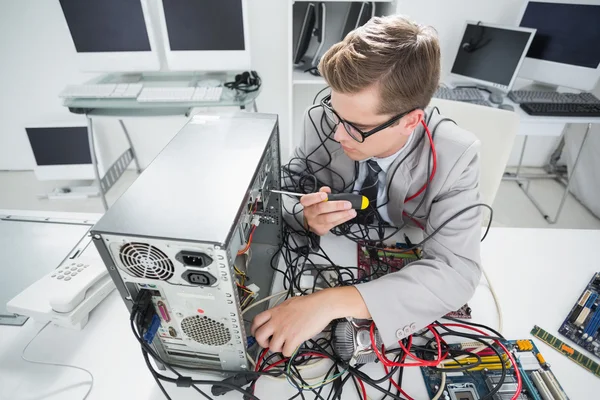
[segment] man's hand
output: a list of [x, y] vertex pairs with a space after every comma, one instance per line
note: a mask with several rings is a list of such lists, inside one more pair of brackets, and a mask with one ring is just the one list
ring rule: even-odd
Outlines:
[[370, 318], [370, 314], [358, 290], [351, 286], [327, 289], [307, 296], [294, 297], [273, 308], [260, 313], [255, 317], [251, 328], [251, 332], [261, 347], [268, 348], [273, 352], [281, 352], [287, 357], [291, 356], [295, 349], [305, 341], [315, 336], [325, 328], [331, 320], [348, 316], [359, 318]]
[[347, 201], [324, 201], [327, 197], [326, 193], [331, 193], [330, 187], [322, 187], [318, 192], [305, 195], [301, 197], [300, 202], [304, 208], [304, 217], [310, 230], [320, 236], [324, 235], [334, 227], [352, 219], [356, 216], [356, 211], [351, 208], [351, 203]]

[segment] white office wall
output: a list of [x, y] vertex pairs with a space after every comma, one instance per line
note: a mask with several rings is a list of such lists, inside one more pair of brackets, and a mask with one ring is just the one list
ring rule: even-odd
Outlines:
[[[410, 0], [398, 0], [397, 12], [408, 16], [419, 23], [433, 26], [437, 31], [439, 36], [442, 54], [442, 77], [447, 76], [449, 73], [464, 30], [465, 20], [472, 20], [499, 24], [514, 25], [518, 23], [522, 8], [527, 0], [422, 0], [418, 1]], [[549, 156], [554, 148], [557, 139], [548, 137], [531, 137], [528, 141], [528, 148], [524, 156], [524, 165], [533, 166], [542, 166], [546, 164]], [[507, 165], [517, 165], [523, 140], [522, 136], [517, 138]]]
[[[0, 0], [0, 170], [29, 170], [34, 168], [35, 162], [24, 129], [28, 124], [57, 123], [68, 121], [85, 121], [84, 117], [69, 113], [57, 96], [65, 85], [82, 83], [96, 75], [78, 72], [75, 61], [76, 54], [58, 0]], [[264, 84], [258, 103], [259, 111], [280, 114], [282, 128], [287, 126], [287, 78], [286, 57], [287, 7], [291, 5], [287, 1], [269, 0], [249, 0], [250, 37], [253, 67], [262, 75]], [[146, 166], [176, 133], [187, 120], [183, 117], [146, 119], [125, 119], [142, 165]], [[103, 150], [102, 159], [109, 163], [122, 152], [126, 143], [115, 120], [99, 120], [95, 123], [98, 143]]]

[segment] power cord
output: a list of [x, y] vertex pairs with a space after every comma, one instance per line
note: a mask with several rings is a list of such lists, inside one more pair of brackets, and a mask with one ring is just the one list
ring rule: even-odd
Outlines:
[[27, 344], [23, 350], [21, 354], [21, 358], [23, 361], [35, 364], [67, 368], [75, 369], [87, 373], [90, 377], [90, 384], [88, 390], [84, 396], [82, 400], [86, 400], [91, 392], [94, 384], [94, 377], [92, 373], [88, 370], [84, 368], [72, 365], [34, 360], [28, 359], [25, 355], [26, 351], [32, 343], [51, 322], [47, 322], [35, 335]]

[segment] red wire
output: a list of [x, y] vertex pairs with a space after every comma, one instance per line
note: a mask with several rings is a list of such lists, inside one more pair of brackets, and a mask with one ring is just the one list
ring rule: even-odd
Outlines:
[[[412, 358], [419, 362], [407, 363], [402, 362], [398, 363], [390, 360], [377, 350], [374, 334], [375, 323], [371, 323], [370, 336], [372, 346], [377, 357], [385, 366], [392, 367], [408, 367], [419, 366], [417, 367], [428, 366], [433, 367], [438, 366], [443, 359], [441, 352], [441, 342], [439, 335], [431, 327], [427, 327], [434, 333], [434, 336], [438, 345], [438, 359], [433, 361], [423, 360], [418, 358], [410, 353], [410, 345], [407, 349], [400, 341], [399, 343], [404, 352]], [[382, 352], [384, 352], [384, 346], [382, 346]], [[410, 336], [408, 340], [412, 340]]]
[[428, 180], [418, 192], [407, 198], [404, 202], [406, 203], [412, 200], [417, 197], [425, 190], [427, 186], [432, 180], [435, 174], [437, 167], [437, 155], [433, 141], [433, 139], [430, 131], [424, 120], [420, 121], [424, 127], [430, 143], [433, 160], [433, 165], [432, 169], [431, 174]]
[[[514, 359], [512, 355], [504, 345], [499, 341], [494, 339], [494, 342], [501, 347], [511, 361], [517, 381], [517, 388], [511, 400], [517, 400], [521, 392], [522, 386], [522, 382], [520, 372]], [[489, 336], [489, 334], [485, 332], [474, 327], [457, 323], [448, 323], [443, 326], [448, 326], [459, 327], [465, 329], [471, 330], [479, 333], [483, 335]]]
[[417, 220], [409, 215], [406, 211], [403, 211], [403, 215], [409, 218], [422, 230], [424, 230], [424, 226]]
[[[403, 395], [409, 400], [415, 400], [410, 396], [394, 381], [392, 377], [390, 377], [389, 380], [392, 385]], [[385, 372], [386, 376], [389, 372], [388, 367], [385, 365], [383, 365]]]
[[265, 356], [268, 351], [268, 348], [265, 348], [260, 355], [255, 366], [255, 371], [259, 371], [260, 366]]
[[256, 225], [253, 225], [253, 226], [250, 233], [247, 244], [246, 245], [243, 249], [237, 252], [237, 255], [241, 255], [247, 252], [251, 245], [254, 232], [256, 228]]
[[364, 400], [368, 400], [367, 399], [366, 389], [364, 384], [362, 380], [358, 378], [356, 378], [358, 381], [359, 385], [360, 385], [363, 397]]

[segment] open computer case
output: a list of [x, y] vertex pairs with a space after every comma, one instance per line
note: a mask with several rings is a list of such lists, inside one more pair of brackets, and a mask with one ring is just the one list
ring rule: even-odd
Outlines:
[[[277, 253], [281, 240], [281, 197], [269, 191], [280, 187], [280, 161], [277, 117], [273, 115], [240, 112], [229, 116], [194, 116], [162, 151], [124, 194], [104, 215], [91, 231], [94, 242], [122, 298], [130, 312], [141, 291], [148, 291], [159, 323], [151, 346], [168, 364], [244, 370], [247, 366], [247, 342], [245, 320], [249, 321], [262, 309], [255, 307], [242, 317], [237, 272], [244, 267], [244, 275], [252, 284], [259, 300], [271, 292], [273, 273], [271, 262], [277, 263]], [[251, 257], [245, 267], [233, 264], [252, 235]]]

